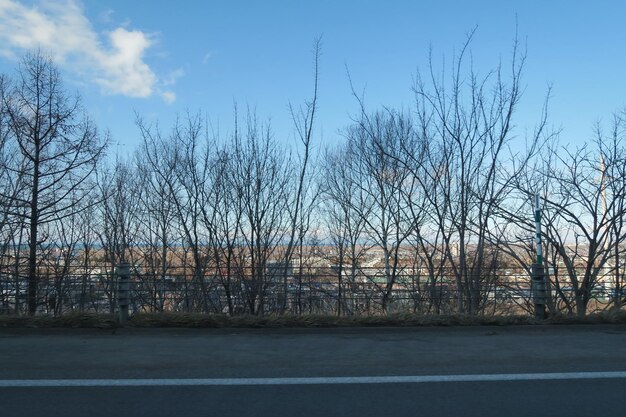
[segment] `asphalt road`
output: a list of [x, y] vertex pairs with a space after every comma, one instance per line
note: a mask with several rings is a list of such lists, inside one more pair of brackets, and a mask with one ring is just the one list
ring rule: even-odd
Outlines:
[[[464, 328], [245, 330], [122, 329], [113, 334], [109, 331], [0, 329], [0, 416], [282, 416], [446, 416], [558, 416], [623, 415], [626, 402], [626, 326], [537, 326]], [[58, 386], [35, 386], [49, 384], [51, 379], [60, 381]], [[142, 386], [143, 381], [152, 381], [152, 386]], [[398, 382], [395, 376], [410, 377]], [[540, 375], [526, 378], [532, 372]]]

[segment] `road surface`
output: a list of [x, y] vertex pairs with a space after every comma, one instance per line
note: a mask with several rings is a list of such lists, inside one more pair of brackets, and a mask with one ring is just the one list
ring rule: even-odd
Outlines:
[[594, 326], [541, 326], [429, 328], [301, 329], [120, 329], [114, 334], [109, 330], [0, 329], [0, 416], [247, 416], [554, 416], [623, 415], [626, 401], [626, 325], [598, 325]]

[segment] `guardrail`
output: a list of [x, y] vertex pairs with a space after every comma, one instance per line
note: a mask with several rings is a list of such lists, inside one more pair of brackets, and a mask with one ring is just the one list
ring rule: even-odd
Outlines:
[[[60, 275], [52, 273], [39, 275], [38, 298], [38, 313], [60, 315], [77, 311], [84, 312], [117, 313], [120, 305], [131, 313], [167, 311], [221, 314], [267, 314], [283, 312], [298, 314], [374, 315], [392, 312], [404, 312], [428, 314], [452, 314], [459, 311], [460, 304], [467, 313], [500, 315], [533, 314], [533, 301], [529, 275], [523, 270], [503, 269], [476, 283], [473, 287], [457, 288], [454, 278], [448, 274], [435, 277], [405, 274], [394, 277], [395, 283], [389, 287], [386, 277], [376, 269], [361, 268], [358, 275], [350, 277], [333, 274], [267, 274], [254, 278], [245, 274], [227, 276], [215, 274], [198, 277], [187, 273], [160, 275], [150, 274], [130, 269], [128, 294], [121, 294], [118, 276], [113, 269], [95, 268], [87, 272]], [[0, 314], [26, 314], [27, 286], [26, 276], [0, 275]], [[625, 294], [616, 294], [615, 288], [599, 285], [590, 294], [589, 312], [607, 309], [617, 296], [623, 299]], [[551, 308], [559, 310], [570, 308], [567, 301], [575, 301], [576, 295], [572, 287], [550, 285], [547, 294]], [[120, 304], [119, 295], [127, 295]]]

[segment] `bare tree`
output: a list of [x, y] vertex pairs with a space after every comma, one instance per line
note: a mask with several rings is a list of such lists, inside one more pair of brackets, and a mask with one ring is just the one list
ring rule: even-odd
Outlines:
[[511, 151], [514, 134], [513, 116], [521, 98], [521, 77], [525, 58], [515, 39], [506, 81], [506, 68], [499, 66], [483, 75], [479, 75], [468, 61], [472, 32], [458, 55], [454, 58], [449, 80], [439, 77], [434, 68], [431, 54], [428, 82], [419, 73], [414, 89], [416, 96], [418, 129], [430, 143], [425, 172], [430, 176], [428, 194], [434, 220], [443, 243], [444, 256], [458, 293], [457, 312], [475, 314], [482, 309], [485, 294], [495, 278], [494, 268], [498, 263], [498, 251], [491, 250], [494, 239], [492, 232], [503, 219], [499, 214], [500, 208], [513, 190], [512, 181], [525, 166], [530, 157], [536, 152], [540, 131], [530, 139], [528, 147], [521, 152]]
[[280, 287], [277, 281], [281, 276], [281, 271], [271, 268], [273, 273], [268, 273], [269, 263], [272, 259], [276, 259], [279, 246], [284, 245], [285, 234], [290, 218], [288, 214], [289, 193], [289, 182], [293, 175], [291, 160], [280, 152], [272, 136], [270, 125], [261, 124], [252, 113], [248, 113], [244, 133], [236, 129], [231, 145], [232, 179], [237, 198], [242, 202], [241, 237], [246, 263], [242, 267], [248, 272], [242, 283], [248, 311], [253, 314], [261, 314], [265, 311], [268, 292], [275, 294]]
[[393, 295], [394, 287], [404, 268], [401, 261], [403, 245], [411, 233], [411, 223], [406, 200], [403, 195], [403, 190], [410, 179], [410, 172], [401, 161], [401, 143], [407, 141], [409, 136], [413, 135], [412, 120], [403, 113], [388, 110], [370, 115], [362, 114], [358, 123], [350, 128], [347, 133], [348, 146], [357, 156], [359, 162], [353, 166], [360, 170], [358, 176], [361, 180], [360, 187], [367, 202], [368, 215], [362, 214], [372, 243], [382, 251], [382, 274], [383, 282], [379, 282], [379, 271], [370, 279], [382, 295], [381, 302], [382, 309], [386, 312]]
[[203, 198], [208, 179], [211, 150], [207, 141], [204, 120], [200, 115], [188, 115], [184, 120], [177, 120], [169, 136], [163, 136], [157, 127], [149, 126], [138, 117], [137, 121], [143, 140], [142, 151], [152, 171], [167, 188], [166, 196], [170, 199], [174, 209], [175, 223], [181, 232], [180, 240], [183, 251], [180, 255], [180, 261], [185, 267], [191, 263], [192, 275], [191, 283], [185, 283], [190, 291], [185, 297], [185, 309], [196, 308], [208, 312], [208, 287], [204, 276], [210, 262], [207, 232], [202, 223], [203, 217]]
[[138, 231], [139, 204], [141, 191], [141, 187], [133, 166], [130, 162], [119, 159], [111, 166], [98, 171], [97, 187], [100, 195], [101, 203], [97, 205], [101, 224], [97, 231], [99, 243], [104, 253], [104, 264], [105, 270], [101, 276], [102, 280], [101, 284], [105, 289], [108, 299], [110, 312], [114, 312], [115, 304], [116, 285], [115, 269], [120, 263], [125, 261], [135, 264], [134, 254], [131, 249], [137, 243]]
[[98, 234], [101, 224], [96, 205], [89, 201], [86, 209], [77, 214], [79, 218], [78, 223], [79, 233], [79, 255], [78, 264], [80, 280], [79, 298], [75, 307], [78, 311], [83, 312], [88, 309], [90, 304], [94, 303], [95, 300], [93, 295], [96, 285], [94, 279], [101, 266], [96, 263], [98, 248]]
[[414, 253], [409, 275], [411, 294], [414, 302], [413, 311], [440, 314], [449, 304], [449, 287], [445, 253], [445, 243], [441, 227], [438, 227], [438, 220], [442, 218], [445, 208], [437, 203], [442, 196], [433, 194], [441, 172], [432, 172], [432, 163], [438, 152], [437, 143], [429, 143], [429, 132], [421, 130], [427, 128], [423, 114], [417, 118], [422, 121], [414, 126], [414, 134], [400, 136], [401, 161], [409, 171], [410, 175], [401, 191], [406, 201], [411, 233], [407, 240]]
[[[286, 310], [288, 295], [288, 272], [295, 247], [299, 245], [299, 255], [303, 257], [303, 242], [309, 227], [309, 222], [316, 196], [311, 193], [313, 183], [309, 177], [313, 130], [316, 118], [318, 103], [319, 62], [321, 54], [321, 38], [317, 38], [314, 42], [313, 47], [314, 62], [313, 91], [311, 99], [305, 102], [304, 106], [296, 110], [293, 105], [289, 105], [290, 112], [298, 138], [302, 147], [302, 152], [293, 201], [288, 206], [290, 214], [290, 234], [283, 260], [283, 302], [281, 308], [282, 313]], [[300, 268], [303, 262], [299, 262]]]
[[[141, 260], [147, 282], [143, 282], [144, 289], [151, 294], [149, 304], [157, 311], [162, 311], [165, 307], [165, 292], [166, 282], [173, 268], [173, 247], [175, 235], [176, 206], [166, 180], [156, 172], [143, 152], [139, 151], [135, 154], [136, 175], [142, 179], [141, 184], [142, 191], [138, 193], [140, 206], [138, 220], [140, 224], [138, 232], [142, 245], [136, 249], [141, 255]], [[167, 177], [174, 176], [171, 172]]]
[[[69, 216], [86, 207], [81, 203], [87, 193], [86, 180], [91, 176], [106, 147], [106, 142], [98, 133], [95, 126], [84, 114], [78, 97], [71, 97], [65, 92], [57, 69], [51, 59], [39, 52], [25, 56], [15, 79], [7, 88], [2, 89], [0, 99], [8, 118], [9, 137], [22, 158], [8, 167], [13, 173], [21, 173], [24, 189], [20, 195], [11, 199], [17, 215], [24, 216], [29, 225], [28, 286], [28, 308], [30, 314], [35, 314], [38, 305], [37, 292], [38, 286], [37, 263], [37, 252], [41, 239], [39, 232], [40, 226], [64, 216]], [[27, 207], [27, 213], [19, 209]]]
[[612, 277], [612, 295], [614, 308], [621, 308], [626, 302], [626, 296], [623, 290], [626, 271], [626, 260], [624, 250], [626, 241], [626, 225], [624, 220], [626, 216], [626, 147], [624, 143], [626, 136], [626, 111], [622, 111], [614, 116], [608, 135], [604, 133], [600, 127], [596, 130], [596, 143], [600, 146], [600, 152], [603, 188], [602, 198], [603, 208], [609, 221], [606, 227], [609, 229], [608, 243], [604, 246], [612, 252], [606, 268], [605, 273]]
[[[45, 285], [43, 294], [44, 312], [60, 315], [77, 307], [78, 302], [81, 297], [80, 290], [77, 286], [77, 267], [76, 262], [81, 242], [85, 237], [80, 223], [85, 219], [82, 215], [90, 210], [86, 209], [61, 218], [48, 224], [48, 242], [42, 255], [45, 260], [44, 269], [40, 268], [40, 278]], [[91, 200], [86, 198], [85, 203], [89, 205]]]
[[[623, 268], [620, 264], [626, 236], [623, 221], [626, 210], [626, 186], [624, 162], [626, 158], [626, 150], [623, 145], [624, 123], [620, 116], [615, 116], [610, 133], [605, 135], [597, 125], [594, 140], [577, 149], [559, 148], [553, 149], [554, 154], [545, 156], [551, 161], [540, 174], [543, 180], [544, 223], [543, 236], [546, 243], [551, 283], [551, 290], [558, 307], [569, 313], [583, 316], [588, 313], [590, 301], [595, 297], [602, 297], [606, 287], [621, 288]], [[618, 291], [614, 291], [614, 303], [620, 304], [623, 300]]]
[[[369, 247], [369, 242], [365, 233], [366, 219], [370, 214], [371, 207], [363, 195], [363, 189], [360, 185], [361, 181], [354, 167], [357, 159], [348, 146], [344, 144], [333, 150], [328, 150], [325, 154], [322, 167], [323, 174], [320, 178], [322, 216], [330, 242], [334, 250], [331, 260], [337, 274], [337, 315], [346, 314], [350, 315], [355, 313], [355, 298], [357, 294], [357, 276], [360, 272], [361, 264]], [[344, 275], [348, 282], [344, 282]]]
[[[23, 244], [25, 237], [24, 231], [26, 207], [15, 207], [14, 201], [23, 191], [24, 184], [22, 179], [24, 174], [24, 169], [13, 169], [25, 165], [15, 142], [11, 140], [10, 118], [5, 104], [0, 101], [0, 243], [0, 283], [3, 289], [4, 300], [2, 310], [20, 312], [21, 285], [20, 268], [22, 254], [20, 249]], [[4, 96], [10, 85], [8, 78], [0, 74], [0, 97]]]
[[230, 316], [243, 311], [241, 292], [242, 279], [244, 275], [241, 268], [244, 264], [240, 247], [242, 240], [241, 233], [244, 202], [238, 195], [233, 167], [234, 162], [228, 144], [219, 150], [212, 164], [210, 175], [211, 179], [205, 188], [206, 195], [204, 199], [203, 214], [205, 224], [209, 225], [210, 237], [209, 241], [216, 270], [216, 275], [222, 286], [226, 300], [226, 308]]

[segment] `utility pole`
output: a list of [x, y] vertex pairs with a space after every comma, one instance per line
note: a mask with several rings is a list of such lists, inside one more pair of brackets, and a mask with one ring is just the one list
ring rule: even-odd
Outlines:
[[544, 275], [545, 276], [544, 270], [542, 249], [541, 230], [541, 211], [539, 195], [535, 193], [534, 200], [535, 228], [536, 254], [536, 262], [532, 264], [531, 271], [531, 285], [534, 307], [534, 315], [536, 320], [541, 320], [545, 318], [546, 291]]

